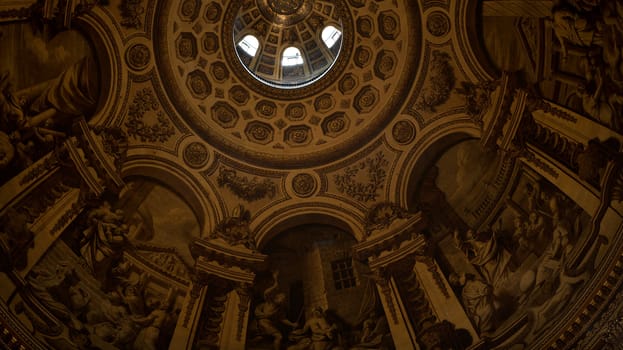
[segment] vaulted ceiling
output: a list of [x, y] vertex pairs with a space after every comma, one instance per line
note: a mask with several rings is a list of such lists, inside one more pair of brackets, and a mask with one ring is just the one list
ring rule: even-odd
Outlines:
[[[387, 323], [386, 342], [371, 348], [576, 348], [599, 349], [617, 345], [622, 338], [620, 305], [623, 177], [620, 136], [623, 101], [621, 48], [623, 5], [618, 1], [576, 1], [216, 0], [85, 0], [65, 3], [43, 0], [0, 6], [0, 51], [12, 53], [0, 59], [2, 97], [0, 101], [0, 249], [1, 343], [10, 348], [187, 348], [270, 349], [272, 342], [254, 342], [252, 327], [272, 281], [288, 294], [288, 307], [309, 319], [314, 306], [335, 312], [354, 334], [365, 325], [358, 318], [361, 310], [383, 313]], [[355, 349], [367, 347], [361, 339], [338, 345]], [[324, 28], [334, 28], [335, 45], [323, 35]], [[295, 344], [286, 336], [281, 347]], [[144, 301], [132, 299], [138, 289]]]

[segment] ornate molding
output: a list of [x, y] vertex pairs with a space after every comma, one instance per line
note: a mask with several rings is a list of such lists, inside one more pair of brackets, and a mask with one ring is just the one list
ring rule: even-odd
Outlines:
[[436, 107], [442, 105], [449, 99], [456, 82], [454, 70], [451, 64], [451, 58], [448, 53], [435, 49], [432, 53], [432, 57], [429, 69], [429, 75], [427, 80], [428, 84], [422, 89], [420, 97], [416, 104], [416, 108], [431, 112], [436, 112]]
[[238, 176], [236, 170], [231, 168], [221, 167], [219, 170], [219, 174], [217, 180], [219, 187], [225, 187], [231, 190], [235, 195], [244, 200], [250, 202], [266, 198], [273, 198], [276, 193], [276, 185], [269, 179], [264, 179], [261, 181], [254, 177], [250, 179], [242, 176]]
[[483, 121], [483, 117], [487, 110], [491, 104], [491, 95], [496, 88], [500, 85], [500, 81], [487, 81], [479, 82], [475, 84], [470, 82], [463, 81], [461, 83], [461, 87], [456, 89], [457, 92], [465, 97], [465, 106], [466, 112], [475, 123], [482, 128], [484, 124]]
[[[355, 166], [350, 166], [344, 169], [343, 173], [334, 175], [334, 180], [339, 192], [343, 193], [359, 201], [366, 202], [376, 200], [379, 190], [384, 188], [384, 183], [387, 176], [386, 168], [389, 164], [382, 151], [377, 154], [362, 161]], [[368, 183], [356, 182], [359, 172], [366, 169], [368, 177]]]
[[143, 0], [122, 0], [121, 4], [119, 5], [119, 9], [121, 13], [121, 21], [120, 23], [123, 27], [137, 29], [141, 28], [142, 24], [142, 17], [144, 17], [145, 9], [143, 5]]
[[42, 160], [38, 162], [33, 166], [27, 169], [26, 174], [19, 180], [19, 185], [23, 185], [27, 184], [46, 173], [50, 171], [59, 164], [58, 157], [56, 152], [52, 152]]
[[[151, 89], [145, 88], [137, 92], [128, 110], [128, 119], [125, 124], [129, 136], [135, 139], [138, 139], [143, 142], [166, 142], [175, 134], [175, 130], [161, 108], [158, 100]], [[147, 112], [155, 112], [157, 119], [156, 124], [146, 124], [143, 119]]]
[[384, 202], [374, 205], [369, 211], [366, 216], [365, 227], [366, 236], [369, 236], [373, 231], [388, 228], [395, 220], [408, 218], [410, 214], [407, 210], [393, 203]]

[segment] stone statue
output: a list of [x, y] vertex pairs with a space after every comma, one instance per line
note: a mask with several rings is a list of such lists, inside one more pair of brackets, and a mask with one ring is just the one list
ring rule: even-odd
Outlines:
[[[298, 340], [297, 344], [288, 347], [288, 350], [324, 350], [331, 349], [335, 333], [337, 329], [337, 325], [330, 325], [325, 316], [323, 311], [320, 307], [316, 307], [312, 311], [311, 317], [307, 320], [302, 328], [295, 330], [290, 333], [290, 340]], [[309, 332], [311, 332], [311, 336], [307, 337], [303, 336]]]
[[159, 349], [159, 340], [161, 332], [168, 322], [169, 314], [172, 303], [172, 299], [174, 294], [174, 290], [170, 289], [168, 294], [164, 300], [151, 300], [150, 305], [153, 309], [147, 316], [141, 317], [132, 317], [133, 322], [144, 327], [138, 334], [134, 343], [133, 349], [138, 350], [154, 350]]
[[386, 317], [382, 313], [372, 312], [363, 323], [361, 336], [358, 338], [359, 342], [349, 349], [352, 350], [362, 350], [366, 349], [391, 348], [393, 344], [388, 323]]
[[293, 328], [297, 328], [298, 324], [288, 320], [285, 315], [285, 307], [286, 295], [281, 292], [276, 292], [278, 285], [278, 271], [273, 271], [273, 284], [264, 291], [264, 301], [255, 307], [254, 314], [256, 319], [258, 331], [260, 336], [268, 336], [273, 338], [273, 349], [278, 350], [281, 348], [283, 337], [282, 333], [276, 325], [280, 323]]
[[81, 244], [80, 252], [96, 278], [100, 278], [105, 277], [115, 260], [120, 257], [123, 245], [127, 242], [128, 227], [123, 222], [123, 212], [120, 210], [113, 212], [109, 202], [104, 201], [99, 207], [91, 210], [88, 215], [88, 226], [83, 232], [83, 236]]
[[[47, 151], [57, 138], [64, 138], [72, 123], [74, 118], [81, 116], [89, 116], [94, 112], [99, 96], [99, 73], [94, 59], [90, 57], [85, 57], [68, 68], [56, 78], [18, 91], [13, 91], [9, 82], [9, 76], [7, 72], [0, 74], [0, 134], [0, 157], [0, 166], [11, 161], [14, 156], [18, 157], [21, 167], [26, 167], [33, 163], [35, 157], [43, 153], [36, 147], [43, 145]], [[10, 142], [10, 146], [6, 141], [7, 136]]]
[[471, 274], [462, 273], [459, 275], [453, 273], [448, 277], [451, 284], [462, 288], [461, 298], [467, 314], [481, 334], [493, 331], [495, 327], [495, 310], [493, 298], [493, 291], [491, 286], [482, 281], [477, 279]]
[[464, 238], [460, 237], [458, 230], [455, 230], [454, 235], [455, 243], [465, 254], [469, 260], [479, 271], [484, 277], [487, 282], [496, 289], [502, 287], [509, 278], [510, 272], [511, 255], [505, 248], [498, 244], [495, 232], [485, 233], [480, 233], [477, 238], [470, 228], [466, 233]]

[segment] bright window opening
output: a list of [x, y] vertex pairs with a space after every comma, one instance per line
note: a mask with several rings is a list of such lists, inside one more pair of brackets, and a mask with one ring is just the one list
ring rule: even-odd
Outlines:
[[252, 35], [246, 35], [238, 44], [238, 46], [244, 50], [245, 52], [251, 56], [255, 56], [258, 50], [259, 46], [259, 42], [257, 38]]
[[301, 53], [299, 49], [295, 47], [289, 47], [284, 50], [282, 60], [282, 66], [293, 66], [303, 64], [303, 59]]
[[321, 35], [322, 39], [327, 46], [329, 48], [333, 47], [340, 38], [341, 36], [341, 31], [336, 28], [332, 26], [328, 26], [323, 29], [323, 30]]

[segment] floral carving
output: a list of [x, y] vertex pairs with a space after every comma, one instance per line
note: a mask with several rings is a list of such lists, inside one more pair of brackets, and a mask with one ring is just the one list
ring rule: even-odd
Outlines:
[[141, 17], [144, 13], [145, 9], [142, 4], [144, 0], [123, 0], [118, 8], [121, 12], [121, 25], [127, 28], [132, 28], [139, 29], [142, 25], [142, 21]]
[[[175, 132], [173, 127], [160, 108], [159, 102], [150, 89], [144, 88], [138, 92], [129, 108], [128, 114], [129, 118], [125, 124], [129, 136], [135, 139], [139, 139], [143, 142], [166, 142]], [[146, 124], [143, 119], [145, 114], [151, 111], [156, 112], [157, 119], [157, 123], [153, 124]]]
[[[378, 152], [375, 156], [367, 158], [363, 161], [354, 166], [347, 167], [342, 174], [335, 174], [334, 179], [339, 191], [348, 195], [357, 200], [365, 202], [376, 200], [378, 194], [378, 190], [383, 189], [387, 173], [385, 169], [389, 163], [385, 158], [382, 152]], [[366, 170], [369, 182], [364, 183], [356, 181], [359, 172]]]
[[268, 179], [265, 179], [261, 181], [254, 177], [250, 179], [242, 176], [238, 176], [236, 170], [223, 167], [221, 166], [217, 180], [219, 186], [229, 188], [236, 196], [249, 202], [259, 200], [267, 197], [272, 199], [275, 195], [276, 191], [276, 187], [274, 183]]
[[371, 208], [366, 217], [366, 233], [370, 234], [372, 231], [389, 227], [394, 220], [406, 218], [410, 215], [405, 209], [395, 204], [384, 202], [376, 205]]
[[432, 112], [436, 111], [436, 107], [441, 105], [449, 99], [456, 80], [453, 69], [450, 63], [451, 58], [449, 54], [441, 51], [435, 50], [432, 54], [431, 66], [429, 67], [430, 75], [428, 79], [428, 85], [422, 90], [422, 94], [416, 105], [417, 108]]
[[115, 167], [117, 171], [121, 172], [122, 165], [126, 158], [128, 147], [128, 136], [120, 127], [97, 127], [93, 130], [102, 138], [102, 143], [104, 148], [104, 152], [113, 158]]
[[138, 43], [130, 47], [126, 53], [126, 61], [128, 65], [131, 68], [135, 70], [140, 70], [144, 68], [149, 64], [151, 57], [150, 51], [146, 45]]
[[394, 125], [392, 129], [392, 135], [396, 141], [400, 144], [407, 144], [411, 142], [415, 137], [416, 133], [415, 126], [409, 121], [405, 120], [401, 120]]
[[475, 84], [468, 82], [461, 82], [461, 87], [456, 89], [457, 93], [464, 95], [466, 100], [466, 112], [479, 126], [483, 126], [482, 118], [486, 110], [490, 104], [490, 95], [497, 87], [499, 83], [492, 81], [488, 81]]
[[441, 37], [445, 35], [449, 32], [450, 28], [450, 20], [446, 14], [440, 11], [433, 11], [428, 17], [426, 23], [427, 29], [432, 35], [437, 37]]
[[249, 228], [249, 224], [251, 216], [250, 212], [241, 205], [235, 208], [231, 217], [226, 218], [217, 225], [215, 229], [211, 234], [212, 237], [221, 238], [229, 244], [233, 246], [242, 245], [251, 250], [256, 250], [256, 243], [253, 234]]
[[298, 196], [303, 197], [307, 197], [311, 195], [316, 189], [317, 185], [315, 180], [313, 176], [305, 173], [302, 173], [295, 176], [292, 181], [292, 186], [294, 191]]
[[184, 161], [190, 166], [194, 168], [199, 168], [206, 164], [208, 160], [208, 152], [207, 147], [203, 144], [199, 142], [192, 142], [184, 149], [183, 156]]

